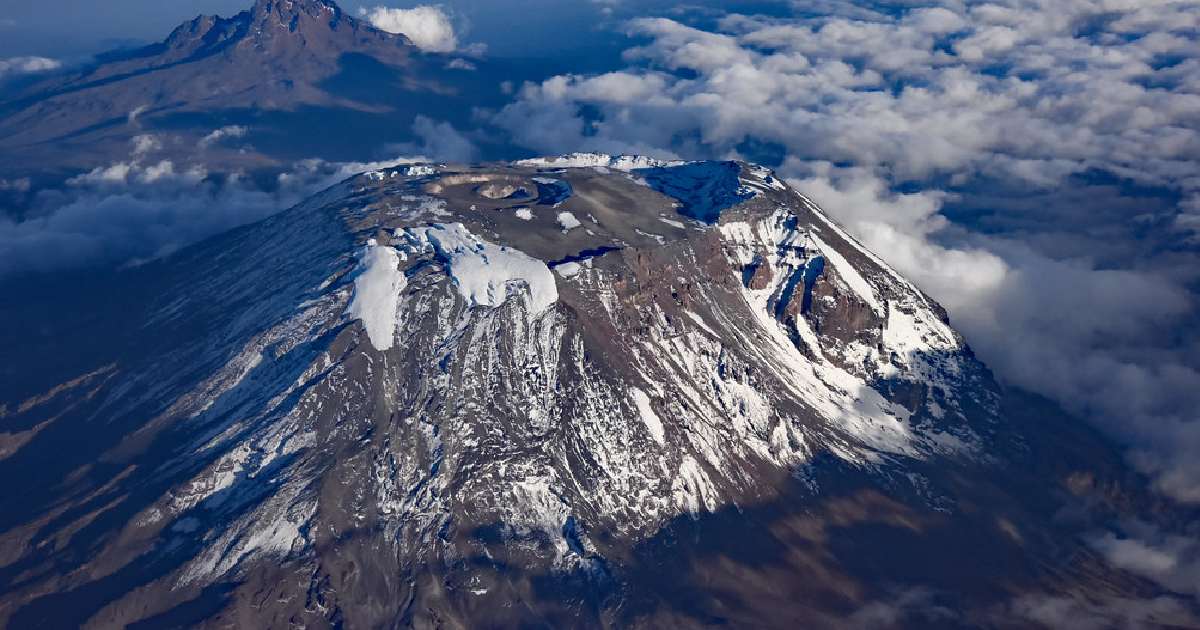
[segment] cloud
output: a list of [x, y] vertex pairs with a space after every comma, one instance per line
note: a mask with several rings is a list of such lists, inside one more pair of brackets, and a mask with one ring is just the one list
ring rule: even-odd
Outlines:
[[427, 160], [468, 163], [478, 160], [480, 153], [478, 147], [469, 139], [448, 122], [439, 122], [423, 115], [417, 115], [411, 129], [420, 141], [412, 143], [402, 143], [390, 145], [386, 148], [390, 153], [419, 156]]
[[50, 58], [35, 56], [24, 56], [0, 59], [0, 80], [9, 76], [46, 72], [59, 69], [63, 66], [60, 61]]
[[[795, 156], [878, 166], [893, 180], [918, 179], [961, 172], [983, 172], [1049, 186], [1069, 175], [1098, 167], [1152, 184], [1193, 184], [1190, 166], [1200, 144], [1200, 133], [1192, 125], [1200, 109], [1200, 94], [1156, 87], [1156, 64], [1195, 52], [1195, 42], [1167, 33], [1109, 46], [1047, 29], [1039, 22], [1059, 6], [1043, 3], [1018, 21], [1007, 15], [926, 7], [885, 23], [832, 18], [819, 23], [770, 21], [734, 16], [721, 21], [730, 32], [707, 32], [663, 18], [633, 20], [629, 32], [651, 42], [625, 52], [627, 60], [644, 62], [671, 73], [637, 68], [592, 77], [562, 76], [529, 86], [523, 99], [510, 107], [509, 115], [536, 122], [537, 107], [547, 101], [595, 103], [608, 109], [594, 132], [603, 137], [631, 137], [629, 125], [646, 116], [670, 121], [672, 111], [684, 114], [659, 135], [699, 130], [701, 142], [714, 148], [738, 143], [747, 135], [782, 143]], [[654, 110], [629, 103], [621, 88], [637, 78], [665, 81]], [[987, 25], [988, 19], [1019, 24], [1022, 46], [1016, 50], [1009, 25]], [[1080, 11], [1063, 28], [1103, 14]], [[610, 90], [597, 83], [614, 78]]]
[[170, 160], [144, 160], [136, 140], [129, 159], [93, 169], [70, 179], [64, 188], [35, 191], [28, 219], [19, 222], [0, 218], [0, 279], [19, 273], [56, 271], [87, 265], [119, 265], [136, 263], [162, 256], [217, 233], [270, 216], [353, 174], [413, 161], [410, 157], [378, 162], [329, 162], [318, 159], [300, 160], [278, 174], [270, 187], [240, 173], [212, 173], [204, 163], [180, 164]]
[[377, 6], [370, 9], [360, 9], [360, 15], [364, 15], [372, 25], [381, 30], [392, 33], [403, 34], [411, 40], [417, 47], [430, 52], [452, 52], [458, 49], [458, 40], [451, 18], [440, 6], [424, 5], [408, 9], [400, 9]]
[[1113, 628], [1123, 628], [1135, 630], [1169, 627], [1192, 627], [1199, 621], [1180, 600], [1166, 596], [1146, 599], [1117, 598], [1100, 596], [1090, 597], [1076, 597], [1037, 595], [1027, 595], [1015, 599], [1004, 611], [997, 614], [997, 622], [1007, 627], [1020, 618], [1031, 621], [1044, 627], [1065, 630], [1107, 630]]
[[[1184, 600], [1170, 596], [1140, 598], [1116, 597], [1101, 592], [1075, 595], [1032, 592], [1020, 595], [1009, 601], [979, 612], [978, 616], [997, 627], [1042, 627], [1066, 630], [1107, 630], [1111, 628], [1146, 629], [1169, 627], [1193, 627], [1200, 622]], [[855, 628], [891, 628], [906, 627], [982, 625], [975, 612], [966, 616], [973, 619], [969, 625], [960, 612], [938, 603], [947, 594], [920, 587], [894, 590], [883, 598], [869, 602], [847, 616], [847, 626]]]
[[734, 157], [765, 160], [830, 211], [873, 249], [948, 307], [955, 324], [1002, 379], [1051, 397], [1121, 440], [1159, 490], [1180, 501], [1200, 503], [1200, 417], [1200, 322], [1192, 289], [1200, 280], [1200, 159], [1200, 69], [1196, 31], [1200, 1], [998, 0], [989, 3], [917, 0], [875, 12], [841, 2], [798, 3], [794, 18], [726, 15], [706, 30], [665, 18], [631, 20], [627, 28], [640, 44], [624, 52], [627, 67], [595, 75], [562, 75], [520, 86], [514, 100], [491, 118], [518, 144], [545, 154], [589, 150], [689, 158]]
[[934, 591], [923, 588], [912, 588], [891, 593], [887, 598], [870, 602], [853, 612], [847, 619], [847, 627], [858, 628], [887, 628], [922, 625], [918, 620], [934, 624], [957, 620], [957, 613], [936, 603]]
[[1189, 345], [1171, 349], [1167, 344], [1194, 313], [1194, 302], [1186, 288], [1159, 273], [1130, 269], [1103, 269], [1084, 259], [1053, 259], [1014, 237], [970, 234], [942, 239], [956, 227], [939, 212], [948, 195], [940, 192], [896, 193], [867, 169], [837, 169], [826, 163], [788, 162], [780, 170], [808, 172], [807, 176], [789, 178], [790, 183], [832, 212], [874, 251], [941, 301], [978, 353], [1008, 382], [1048, 395], [1080, 415], [1093, 421], [1132, 448], [1133, 461], [1155, 476], [1157, 488], [1181, 501], [1200, 502], [1200, 467], [1194, 454], [1200, 450], [1200, 432], [1191, 413], [1200, 406], [1200, 374], [1191, 362]]
[[136, 107], [127, 114], [127, 122], [130, 124], [135, 124], [140, 116], [150, 108], [146, 105], [141, 105]]
[[174, 185], [191, 186], [202, 182], [208, 175], [207, 169], [201, 165], [193, 165], [177, 172], [175, 163], [169, 159], [143, 165], [135, 148], [135, 159], [131, 161], [124, 161], [96, 168], [67, 180], [66, 185], [77, 188], [102, 188], [125, 187], [138, 184], [159, 184], [168, 183]]
[[134, 145], [133, 152], [134, 157], [140, 157], [145, 155], [162, 149], [162, 142], [158, 137], [152, 134], [140, 134], [132, 138], [130, 142]]
[[1200, 597], [1200, 544], [1196, 537], [1200, 532], [1190, 532], [1186, 535], [1167, 532], [1152, 524], [1139, 521], [1131, 521], [1123, 525], [1119, 533], [1106, 532], [1093, 536], [1088, 542], [1114, 566], [1145, 577], [1178, 594]]
[[26, 178], [6, 179], [0, 178], [0, 191], [10, 191], [19, 193], [23, 193], [27, 192], [31, 189], [32, 183], [30, 178], [24, 177]]
[[232, 125], [219, 128], [211, 132], [202, 138], [198, 143], [199, 148], [205, 149], [228, 139], [235, 139], [244, 137], [248, 132], [248, 128], [240, 125]]

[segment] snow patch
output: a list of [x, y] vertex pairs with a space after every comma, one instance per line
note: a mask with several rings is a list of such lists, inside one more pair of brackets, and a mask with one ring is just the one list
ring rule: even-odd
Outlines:
[[354, 298], [349, 307], [350, 316], [361, 320], [371, 342], [376, 349], [382, 351], [391, 348], [394, 342], [396, 315], [401, 293], [407, 285], [405, 275], [397, 268], [402, 255], [391, 247], [378, 245], [371, 238], [360, 258], [360, 273], [356, 276]]
[[641, 419], [646, 426], [652, 437], [660, 444], [665, 444], [665, 432], [663, 424], [661, 420], [652, 407], [648, 395], [640, 389], [635, 387], [631, 387], [630, 392], [639, 413]]
[[406, 176], [411, 177], [421, 177], [435, 174], [437, 171], [436, 167], [432, 165], [415, 165], [406, 168], [405, 171]]
[[554, 269], [562, 278], [569, 278], [575, 276], [582, 271], [582, 265], [577, 262], [567, 262], [554, 267]]
[[702, 510], [714, 511], [719, 505], [719, 494], [704, 470], [692, 456], [688, 455], [683, 458], [678, 467], [678, 474], [672, 483], [672, 494], [676, 505], [686, 511], [694, 517]]
[[[448, 264], [450, 274], [461, 296], [472, 306], [498, 307], [515, 292], [528, 294], [530, 314], [539, 314], [550, 308], [558, 299], [556, 285], [550, 270], [544, 262], [515, 249], [487, 242], [474, 235], [459, 222], [420, 228], [410, 228], [405, 231], [416, 247], [422, 250], [432, 249], [436, 255]], [[520, 291], [521, 286], [527, 289], [527, 293]]]
[[754, 164], [747, 164], [746, 169], [756, 180], [751, 180], [744, 178], [741, 180], [743, 184], [750, 187], [782, 191], [787, 189], [786, 184], [775, 175], [770, 169]]
[[557, 216], [557, 222], [562, 227], [564, 232], [567, 232], [572, 229], [581, 225], [581, 223], [571, 212], [560, 212]]

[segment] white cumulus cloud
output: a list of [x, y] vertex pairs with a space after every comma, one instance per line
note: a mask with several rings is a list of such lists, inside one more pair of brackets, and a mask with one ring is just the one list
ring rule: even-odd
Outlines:
[[402, 34], [409, 38], [417, 47], [430, 52], [452, 52], [458, 49], [458, 39], [451, 17], [439, 6], [425, 5], [406, 9], [401, 9], [378, 6], [368, 9], [360, 9], [360, 13], [376, 28], [392, 33]]

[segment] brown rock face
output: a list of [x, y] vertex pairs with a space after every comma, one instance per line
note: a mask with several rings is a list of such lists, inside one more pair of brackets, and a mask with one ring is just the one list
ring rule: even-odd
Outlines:
[[842, 342], [862, 341], [872, 346], [876, 344], [886, 319], [873, 311], [869, 304], [848, 289], [834, 268], [826, 266], [801, 304], [801, 300], [793, 300], [789, 307], [789, 314], [796, 315], [796, 309], [800, 310], [817, 332]]
[[753, 290], [760, 290], [765, 289], [770, 286], [774, 278], [770, 263], [761, 257], [758, 257], [746, 271], [749, 275], [748, 287]]

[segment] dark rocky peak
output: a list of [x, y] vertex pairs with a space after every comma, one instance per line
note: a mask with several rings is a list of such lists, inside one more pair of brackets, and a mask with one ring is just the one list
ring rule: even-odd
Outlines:
[[345, 15], [335, 2], [323, 0], [257, 0], [249, 12], [251, 22], [255, 25], [286, 26], [293, 31], [300, 28], [301, 24], [308, 21], [326, 24], [330, 28], [336, 28]]
[[347, 15], [335, 2], [327, 0], [257, 0], [253, 6], [229, 18], [214, 16], [199, 16], [177, 27], [164, 43], [166, 50], [194, 53], [219, 49], [236, 43], [247, 42], [261, 50], [288, 48], [294, 43], [304, 42], [305, 46], [337, 39], [361, 38], [378, 41], [389, 40], [398, 43], [407, 43], [407, 38], [380, 31]]
[[138, 58], [155, 58], [150, 63], [157, 65], [194, 61], [223, 53], [255, 64], [263, 62], [261, 56], [265, 55], [295, 70], [297, 63], [315, 63], [324, 66], [348, 52], [362, 52], [393, 63], [402, 63], [410, 43], [405, 36], [382, 31], [345, 13], [336, 3], [328, 0], [257, 0], [251, 7], [227, 18], [216, 16], [199, 16], [177, 27], [165, 41], [138, 53]]
[[224, 21], [220, 16], [210, 15], [199, 15], [175, 28], [170, 34], [165, 41], [167, 45], [172, 46], [204, 37], [217, 23]]
[[329, 0], [257, 0], [252, 8], [235, 18], [244, 20], [246, 39], [253, 42], [259, 50], [294, 51], [295, 46], [334, 54], [355, 49], [365, 52], [376, 52], [363, 49], [375, 46], [393, 47], [411, 43], [405, 36], [382, 31], [345, 13], [337, 4]]
[[231, 18], [224, 18], [214, 15], [202, 15], [182, 24], [174, 30], [162, 44], [167, 51], [183, 51], [190, 53], [220, 45], [245, 34], [249, 22], [247, 14], [243, 12]]

